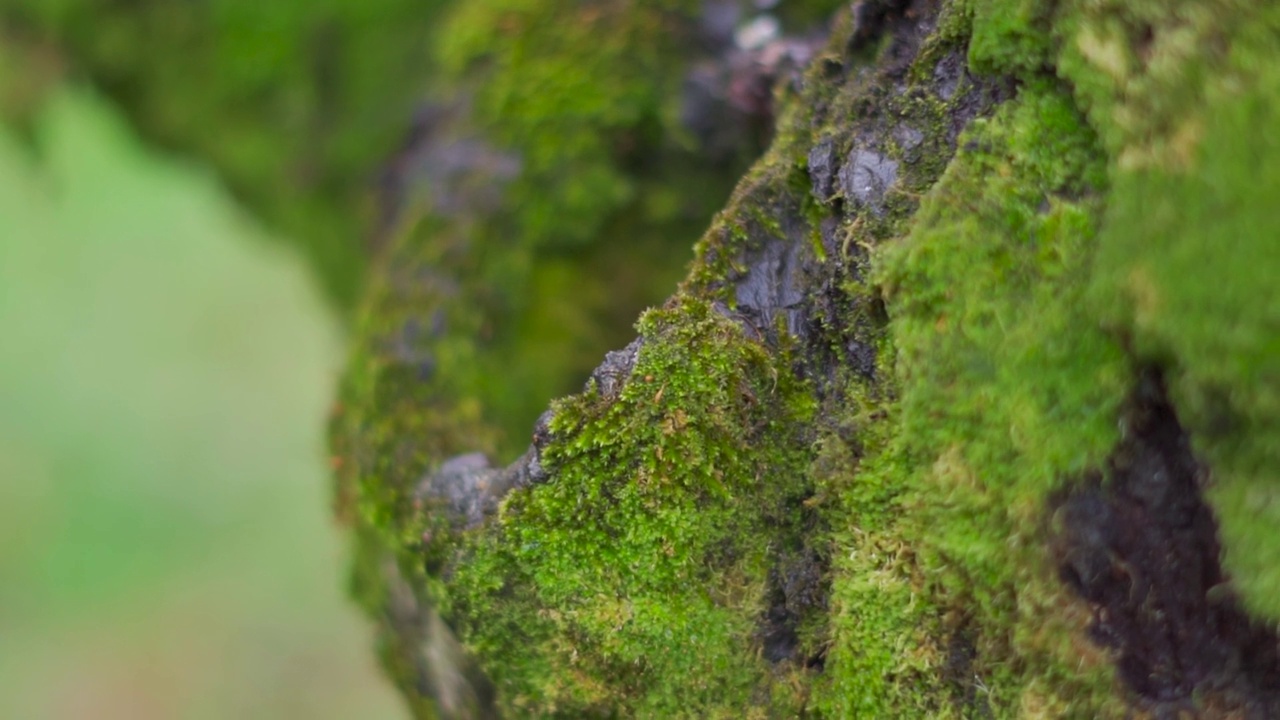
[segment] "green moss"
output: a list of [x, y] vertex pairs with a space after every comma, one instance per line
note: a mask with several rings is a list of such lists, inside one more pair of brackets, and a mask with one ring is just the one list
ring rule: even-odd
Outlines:
[[473, 303], [458, 302], [459, 285], [450, 276], [468, 265], [459, 245], [464, 240], [439, 223], [402, 236], [375, 273], [353, 329], [359, 338], [348, 364], [330, 434], [335, 467], [337, 513], [353, 530], [352, 596], [376, 622], [378, 653], [387, 674], [397, 684], [417, 717], [436, 717], [435, 702], [422, 684], [428, 642], [424, 622], [436, 616], [439, 580], [431, 576], [451, 557], [461, 532], [438, 507], [424, 506], [414, 493], [420, 481], [444, 459], [463, 452], [494, 452], [499, 445], [500, 432], [487, 423], [482, 406], [471, 393], [480, 351], [475, 341], [484, 320]]
[[358, 238], [365, 235], [364, 205], [368, 178], [405, 134], [431, 62], [428, 43], [441, 2], [402, 0], [356, 3], [329, 0], [304, 4], [219, 0], [198, 3], [17, 0], [6, 5], [5, 17], [35, 36], [47, 37], [118, 101], [151, 138], [212, 163], [238, 195], [305, 251], [333, 299], [346, 308], [355, 302], [363, 264]]
[[[554, 439], [543, 455], [553, 480], [512, 494], [491, 526], [464, 536], [438, 532], [407, 495], [419, 476], [448, 454], [478, 448], [516, 449], [531, 416], [574, 375], [556, 362], [568, 356], [581, 374], [600, 355], [580, 340], [599, 330], [610, 275], [578, 275], [579, 268], [625, 264], [631, 237], [661, 237], [683, 213], [669, 196], [672, 165], [634, 176], [619, 139], [645, 138], [665, 121], [658, 86], [602, 88], [555, 61], [522, 63], [530, 45], [485, 51], [462, 35], [451, 55], [458, 71], [496, 78], [476, 106], [493, 122], [525, 113], [558, 130], [511, 127], [501, 137], [534, 159], [532, 178], [546, 172], [546, 195], [517, 188], [519, 223], [485, 228], [490, 255], [476, 257], [465, 234], [431, 220], [402, 240], [375, 287], [350, 384], [354, 502], [384, 553], [433, 566], [431, 577], [413, 576], [420, 593], [458, 623], [461, 638], [492, 675], [504, 710], [512, 715], [615, 716], [818, 714], [835, 717], [958, 716], [1092, 717], [1121, 715], [1125, 701], [1106, 655], [1084, 639], [1089, 610], [1058, 582], [1048, 555], [1048, 498], [1115, 451], [1120, 404], [1130, 393], [1135, 365], [1158, 364], [1169, 372], [1180, 414], [1213, 466], [1229, 565], [1254, 610], [1275, 616], [1280, 556], [1267, 530], [1280, 520], [1268, 469], [1276, 459], [1277, 321], [1268, 201], [1280, 190], [1276, 144], [1255, 130], [1275, 123], [1280, 86], [1271, 49], [1275, 17], [1247, 23], [1236, 5], [1011, 2], [950, 8], [910, 79], [927, 85], [938, 60], [974, 34], [967, 53], [974, 70], [1011, 76], [1018, 95], [962, 133], [954, 159], [947, 136], [957, 109], [927, 92], [884, 98], [857, 69], [838, 90], [815, 62], [803, 98], [786, 95], [776, 143], [744, 179], [701, 242], [680, 296], [639, 326], [645, 342], [628, 383], [616, 398], [594, 388], [555, 404]], [[845, 375], [823, 390], [824, 406], [792, 372], [798, 348], [766, 349], [724, 317], [745, 254], [801, 217], [816, 225], [827, 207], [808, 195], [804, 158], [817, 137], [833, 136], [874, 102], [924, 136], [921, 157], [909, 164], [902, 146], [883, 149], [905, 165], [881, 216], [849, 219], [842, 262], [872, 252], [873, 277], [840, 287], [856, 314], [841, 318], [878, 349], [876, 381]], [[772, 571], [788, 551], [830, 545], [830, 615], [801, 619], [804, 653], [827, 650], [823, 675], [761, 660], [759, 631]], [[392, 348], [407, 319], [427, 321], [433, 308], [447, 309], [447, 331], [429, 343], [438, 374], [424, 378]], [[525, 3], [494, 3], [500, 18], [453, 17], [482, 31], [548, 33]], [[601, 15], [566, 17], [568, 37], [617, 30], [630, 24]], [[420, 278], [426, 270], [465, 279], [451, 293]], [[501, 309], [531, 297], [518, 326], [504, 327]], [[558, 211], [571, 228], [556, 238], [536, 218]], [[522, 93], [563, 74], [574, 90]], [[578, 171], [602, 192], [579, 205]], [[549, 335], [572, 352], [526, 352]], [[564, 135], [598, 134], [541, 157]], [[572, 277], [582, 280], [568, 304], [554, 292]], [[579, 119], [557, 114], [580, 99]], [[868, 118], [860, 132], [888, 134]]]
[[1050, 47], [1046, 4], [1040, 0], [981, 0], [970, 3], [973, 16], [972, 32], [968, 54], [970, 66], [977, 72], [1023, 75], [1032, 75], [1040, 72], [1048, 66], [1050, 59]]
[[[392, 241], [374, 275], [431, 276], [438, 292], [431, 300], [396, 295], [399, 281], [378, 276], [356, 341], [359, 346], [400, 343], [406, 321], [423, 328], [443, 324], [440, 336], [416, 340], [446, 386], [436, 390], [475, 409], [481, 421], [498, 432], [490, 449], [501, 459], [512, 458], [527, 446], [529, 430], [548, 400], [578, 388], [604, 351], [628, 343], [635, 314], [669, 295], [687, 259], [687, 239], [701, 231], [713, 209], [721, 204], [739, 167], [703, 162], [682, 141], [673, 110], [694, 19], [684, 4], [629, 3], [549, 9], [546, 2], [492, 2], [462, 4], [443, 14], [435, 55], [448, 91], [470, 96], [471, 106], [460, 129], [469, 139], [478, 134], [521, 160], [521, 177], [503, 186], [500, 206], [475, 217], [442, 218], [427, 206], [404, 219], [406, 230]], [[407, 308], [423, 302], [412, 319], [385, 303]], [[422, 392], [409, 382], [407, 396]], [[423, 457], [444, 458], [427, 450]]]
[[[941, 714], [964, 693], [938, 680], [953, 671], [949, 644], [976, 631], [972, 690], [999, 715], [1089, 716], [1120, 711], [1104, 656], [1076, 640], [1085, 619], [1046, 567], [1043, 511], [1048, 494], [1064, 479], [1100, 462], [1114, 445], [1118, 401], [1126, 395], [1132, 362], [1155, 363], [1172, 371], [1179, 412], [1219, 476], [1212, 497], [1222, 522], [1229, 567], [1254, 610], [1275, 617], [1280, 590], [1273, 492], [1267, 476], [1276, 459], [1277, 304], [1268, 300], [1277, 269], [1268, 252], [1275, 144], [1256, 131], [1275, 122], [1274, 17], [1245, 19], [1240, 6], [1170, 8], [1164, 3], [1117, 3], [1100, 7], [1078, 5], [1054, 21], [1062, 54], [1061, 74], [1072, 82], [1091, 122], [1085, 125], [1064, 88], [1036, 79], [991, 121], [978, 121], [960, 143], [965, 147], [924, 202], [906, 241], [885, 246], [877, 261], [892, 320], [900, 400], [853, 391], [843, 413], [859, 439], [852, 446], [838, 433], [824, 434], [816, 473], [832, 483], [853, 531], [837, 532], [830, 683], [820, 697], [830, 715], [880, 716], [901, 712]], [[969, 59], [979, 70], [1026, 73], [1052, 60], [1043, 6], [1016, 2], [1017, 7], [978, 9]]]
[[[592, 3], [578, 7], [535, 0], [326, 2], [266, 5], [238, 0], [178, 4], [150, 1], [115, 7], [81, 0], [18, 0], [5, 14], [35, 38], [50, 37], [121, 103], [151, 138], [212, 162], [237, 192], [306, 251], [335, 298], [346, 308], [355, 302], [364, 260], [359, 239], [368, 235], [370, 180], [403, 142], [418, 107], [442, 96], [471, 96], [474, 125], [489, 140], [520, 155], [524, 168], [501, 219], [475, 239], [496, 249], [574, 248], [600, 241], [620, 213], [645, 223], [705, 222], [753, 151], [724, 168], [691, 162], [676, 121], [680, 82], [690, 57], [698, 3], [689, 1]], [[523, 270], [498, 282], [519, 296], [526, 277]]]
[[[355, 327], [355, 345], [332, 435], [339, 468], [339, 509], [355, 524], [357, 595], [379, 623], [384, 664], [420, 714], [432, 715], [419, 678], [425, 664], [419, 630], [395, 619], [396, 592], [429, 613], [467, 602], [502, 602], [503, 614], [487, 616], [474, 644], [517, 641], [519, 649], [501, 662], [502, 701], [518, 715], [525, 708], [565, 712], [590, 709], [625, 689], [637, 670], [598, 658], [591, 677], [571, 671], [555, 647], [521, 641], [546, 635], [547, 615], [521, 597], [488, 598], [482, 588], [496, 581], [527, 588], [546, 577], [522, 574], [527, 561], [501, 546], [477, 554], [446, 584], [439, 573], [463, 540], [444, 516], [414, 497], [415, 486], [444, 459], [461, 452], [484, 451], [500, 463], [525, 448], [534, 418], [551, 398], [578, 386], [606, 350], [632, 339], [628, 327], [639, 308], [665, 297], [686, 257], [680, 243], [700, 231], [711, 208], [721, 203], [736, 169], [702, 164], [680, 142], [666, 116], [684, 56], [673, 49], [678, 37], [654, 39], [689, 19], [648, 4], [636, 12], [619, 7], [545, 13], [545, 4], [471, 4], [450, 16], [443, 32], [475, 32], [485, 58], [446, 45], [442, 57], [454, 84], [475, 89], [471, 128], [521, 156], [524, 176], [508, 188], [499, 209], [482, 217], [448, 218], [425, 211], [409, 218], [378, 260]], [[750, 641], [756, 617], [712, 607], [692, 608], [688, 622], [718, 621], [708, 645], [722, 655]], [[637, 629], [635, 652], [648, 652], [638, 643], [667, 617]], [[654, 689], [650, 704], [671, 706], [670, 691]], [[762, 541], [743, 570], [757, 572]], [[756, 683], [744, 665], [737, 675]]]
[[469, 77], [474, 66], [483, 77], [475, 102], [478, 120], [492, 128], [498, 142], [518, 150], [526, 167], [513, 191], [518, 218], [513, 225], [526, 242], [535, 246], [580, 244], [596, 240], [607, 217], [641, 193], [633, 171], [624, 166], [629, 153], [639, 153], [633, 163], [660, 144], [664, 130], [670, 131], [680, 79], [679, 68], [687, 59], [682, 40], [689, 37], [697, 2], [587, 4], [576, 8], [522, 0], [492, 0], [460, 4], [446, 20], [440, 52], [445, 68], [459, 77]]
[[[825, 473], [849, 520], [837, 537], [832, 648], [825, 705], [831, 715], [876, 717], [902, 713], [941, 713], [967, 703], [987, 705], [1000, 716], [1031, 712], [1088, 716], [1114, 703], [1106, 664], [1079, 667], [1079, 618], [1048, 567], [1043, 534], [1045, 500], [1064, 478], [1101, 462], [1116, 440], [1114, 419], [1129, 378], [1124, 355], [1085, 312], [1084, 293], [1095, 245], [1103, 155], [1067, 95], [1047, 81], [1035, 81], [988, 120], [975, 120], [960, 141], [962, 149], [923, 202], [906, 239], [883, 245], [875, 260], [887, 301], [896, 356], [897, 402], [854, 397], [847, 409], [860, 437], [857, 455], [832, 437], [825, 440], [824, 462], [855, 468]], [[976, 650], [974, 664], [948, 686], [949, 650], [955, 642], [971, 642]]]
[[842, 9], [846, 5], [838, 0], [789, 0], [777, 4], [771, 11], [780, 21], [784, 27], [802, 34], [812, 31], [815, 27], [829, 27], [833, 15]]
[[944, 716], [950, 704], [940, 668], [946, 660], [937, 610], [918, 571], [913, 550], [898, 521], [904, 484], [901, 471], [893, 466], [899, 459], [892, 449], [894, 418], [888, 414], [894, 406], [892, 398], [866, 391], [858, 380], [850, 380], [838, 420], [819, 438], [812, 470], [818, 483], [819, 495], [832, 527], [833, 582], [830, 603], [829, 648], [824, 677], [818, 681], [815, 706], [822, 717]]
[[486, 332], [470, 389], [504, 433], [504, 456], [522, 449], [529, 427], [548, 399], [576, 390], [604, 352], [630, 341], [630, 326], [640, 309], [659, 303], [670, 293], [688, 260], [688, 239], [700, 233], [755, 149], [743, 147], [741, 157], [713, 163], [699, 156], [678, 120], [681, 81], [691, 59], [699, 3], [689, 1], [598, 3], [570, 7], [542, 2], [491, 0], [457, 5], [444, 19], [437, 53], [450, 85], [472, 93], [474, 123], [496, 144], [517, 154], [522, 164], [521, 176], [506, 188], [502, 211], [490, 214], [469, 232], [483, 256], [466, 281], [482, 285]]
[[1213, 470], [1216, 484], [1210, 495], [1221, 525], [1228, 569], [1250, 608], [1273, 620], [1280, 619], [1280, 546], [1273, 529], [1280, 520], [1280, 489], [1273, 472], [1280, 459], [1280, 301], [1274, 289], [1280, 266], [1275, 247], [1274, 199], [1280, 189], [1280, 145], [1265, 129], [1280, 121], [1280, 52], [1275, 40], [1280, 29], [1280, 12], [1229, 2], [1210, 3], [1105, 3], [1098, 9], [1075, 8], [1063, 26], [1063, 69], [1088, 103], [1091, 118], [1114, 149], [1110, 198], [1101, 235], [1094, 300], [1104, 321], [1131, 340], [1136, 356], [1166, 369], [1180, 417]]
[[806, 492], [803, 430], [815, 409], [807, 387], [790, 373], [786, 352], [775, 356], [702, 301], [686, 299], [646, 314], [638, 327], [644, 340], [629, 380], [615, 400], [603, 397], [598, 387], [554, 404], [553, 443], [543, 452], [544, 463], [555, 472], [553, 481], [510, 497], [496, 525], [474, 544], [453, 573], [450, 610], [463, 619], [465, 642], [493, 672], [508, 712], [515, 714], [743, 717], [746, 712], [792, 714], [804, 701], [758, 656], [756, 631], [764, 613], [766, 583], [775, 550], [797, 536], [796, 511]]

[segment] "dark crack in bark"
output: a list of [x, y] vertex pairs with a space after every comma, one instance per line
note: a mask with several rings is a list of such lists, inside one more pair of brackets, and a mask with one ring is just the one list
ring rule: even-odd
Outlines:
[[1274, 631], [1250, 620], [1222, 568], [1217, 523], [1203, 493], [1212, 480], [1210, 470], [1194, 454], [1188, 434], [1180, 424], [1159, 373], [1146, 372], [1127, 416], [1124, 439], [1103, 471], [1090, 474], [1057, 499], [1054, 512], [1055, 550], [1061, 580], [1093, 609], [1089, 633], [1093, 641], [1115, 652], [1118, 677], [1157, 718], [1193, 716], [1261, 718], [1280, 717], [1280, 643]]

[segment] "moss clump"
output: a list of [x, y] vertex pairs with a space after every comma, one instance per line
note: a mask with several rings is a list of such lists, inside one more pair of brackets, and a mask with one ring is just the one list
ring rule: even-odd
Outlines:
[[[648, 163], [646, 156], [667, 143], [678, 126], [675, 102], [699, 3], [690, 1], [597, 3], [578, 6], [517, 0], [486, 0], [459, 4], [446, 20], [439, 52], [445, 72], [478, 88], [475, 100], [477, 119], [492, 130], [496, 142], [519, 151], [524, 163], [522, 177], [513, 189], [514, 229], [530, 246], [570, 247], [596, 241], [610, 215], [648, 189], [635, 170]], [[644, 170], [662, 172], [655, 164]]]
[[[438, 142], [482, 142], [515, 155], [523, 169], [513, 184], [479, 174], [497, 189], [498, 205], [457, 216], [425, 203], [409, 204], [377, 262], [357, 320], [354, 355], [343, 393], [350, 452], [359, 454], [346, 495], [372, 496], [369, 518], [403, 518], [405, 499], [417, 477], [453, 453], [479, 449], [507, 459], [527, 445], [529, 428], [548, 398], [571, 391], [587, 375], [605, 349], [625, 344], [636, 311], [660, 300], [676, 280], [685, 255], [675, 240], [698, 232], [731, 184], [735, 168], [695, 163], [696, 153], [681, 147], [673, 121], [673, 100], [688, 54], [676, 47], [693, 21], [683, 5], [624, 4], [570, 9], [546, 3], [481, 2], [439, 11], [443, 41], [434, 52], [441, 91], [472, 95], [471, 107], [454, 126], [436, 128]], [[476, 442], [466, 447], [461, 439], [479, 431]]]
[[[1239, 6], [1169, 8], [1165, 3], [1073, 6], [1060, 17], [1038, 2], [976, 10], [969, 59], [976, 68], [1023, 75], [1021, 95], [989, 121], [977, 121], [961, 141], [963, 149], [921, 206], [906, 240], [884, 246], [877, 259], [897, 352], [898, 402], [851, 400], [845, 411], [860, 433], [856, 451], [827, 435], [819, 465], [853, 468], [820, 476], [847, 479], [838, 489], [851, 520], [835, 572], [830, 706], [837, 713], [939, 712], [940, 680], [955, 672], [957, 644], [967, 646], [964, 670], [977, 679], [950, 694], [1003, 712], [1082, 716], [1121, 712], [1104, 656], [1081, 641], [1084, 618], [1054, 577], [1046, 555], [1044, 506], [1059, 482], [1101, 462], [1118, 440], [1114, 424], [1137, 362], [1172, 369], [1181, 415], [1214, 465], [1219, 483], [1213, 494], [1236, 581], [1255, 611], [1275, 616], [1280, 587], [1267, 472], [1275, 455], [1277, 304], [1263, 300], [1275, 266], [1264, 259], [1269, 212], [1264, 198], [1275, 190], [1271, 143], [1254, 131], [1272, 121], [1278, 87], [1271, 73], [1275, 17], [1244, 19]], [[1086, 124], [1070, 90], [1036, 73], [1061, 51], [1061, 70], [1088, 111]], [[898, 428], [881, 439], [868, 419], [878, 412]], [[1221, 53], [1198, 51], [1218, 41]]]
[[571, 4], [506, 0], [487, 0], [456, 5], [444, 18], [438, 57], [449, 88], [471, 94], [471, 117], [489, 140], [520, 157], [521, 173], [506, 189], [501, 209], [481, 219], [469, 233], [480, 257], [466, 281], [486, 286], [481, 298], [489, 330], [473, 390], [491, 419], [505, 431], [504, 454], [518, 453], [529, 427], [550, 398], [574, 391], [605, 351], [628, 343], [630, 327], [640, 309], [661, 303], [678, 281], [689, 258], [688, 239], [700, 234], [758, 148], [746, 143], [732, 157], [707, 157], [681, 124], [681, 89], [686, 73], [699, 55], [700, 2], [688, 0]]
[[500, 199], [482, 212], [450, 214], [430, 204], [410, 205], [377, 261], [358, 318], [353, 352], [332, 434], [338, 463], [340, 511], [357, 525], [359, 596], [381, 624], [386, 666], [415, 704], [430, 707], [419, 678], [424, 662], [418, 630], [392, 618], [393, 586], [407, 585], [417, 614], [451, 601], [453, 594], [437, 574], [460, 538], [413, 496], [418, 483], [448, 456], [482, 450], [497, 460], [509, 458], [527, 446], [529, 429], [549, 398], [579, 385], [606, 348], [625, 345], [635, 311], [662, 298], [684, 262], [679, 239], [697, 234], [738, 171], [730, 165], [704, 163], [678, 138], [672, 103], [688, 54], [679, 46], [692, 18], [679, 7], [643, 4], [549, 9], [548, 3], [488, 3], [467, 5], [449, 14], [443, 26], [455, 41], [442, 47], [443, 87], [472, 97], [458, 124], [436, 128], [432, 142], [478, 141], [519, 158], [522, 175], [505, 185], [491, 177]]
[[1210, 495], [1221, 525], [1227, 568], [1252, 611], [1280, 621], [1280, 546], [1273, 531], [1280, 519], [1280, 489], [1274, 469], [1280, 465], [1280, 297], [1275, 290], [1277, 271], [1274, 200], [1280, 190], [1280, 143], [1266, 130], [1280, 119], [1280, 13], [1276, 8], [1229, 2], [1181, 3], [1145, 2], [1072, 6], [1060, 26], [1063, 72], [1077, 87], [1089, 116], [1112, 151], [1111, 192], [1101, 233], [1094, 301], [1104, 322], [1129, 339], [1139, 359], [1165, 368], [1181, 420], [1192, 432], [1196, 447], [1212, 465], [1216, 484]]
[[987, 73], [1004, 73], [1022, 76], [1032, 76], [1042, 72], [1051, 65], [1051, 44], [1049, 40], [1049, 6], [1040, 0], [992, 0], [967, 3], [966, 11], [972, 15], [972, 35], [969, 43], [968, 58], [971, 67], [976, 71]]
[[804, 471], [805, 428], [815, 406], [808, 389], [790, 370], [786, 353], [772, 353], [703, 301], [683, 299], [645, 315], [639, 326], [643, 341], [627, 382], [613, 398], [595, 387], [554, 404], [553, 440], [542, 456], [554, 479], [510, 497], [495, 525], [468, 547], [452, 573], [446, 606], [463, 625], [462, 638], [490, 671], [509, 714], [735, 717], [795, 712], [804, 701], [755, 650], [766, 607], [766, 582], [779, 550], [798, 536], [797, 514], [808, 489]]
[[[1042, 521], [1046, 498], [1063, 477], [1099, 462], [1115, 442], [1114, 418], [1129, 377], [1121, 350], [1091, 321], [1083, 301], [1095, 240], [1105, 166], [1093, 135], [1062, 89], [1042, 79], [1028, 85], [989, 120], [975, 120], [960, 140], [961, 150], [921, 205], [907, 238], [882, 246], [876, 256], [877, 278], [885, 291], [896, 357], [897, 402], [850, 400], [862, 456], [832, 491], [841, 497], [849, 521], [839, 540], [830, 685], [827, 706], [835, 715], [881, 716], [902, 712], [940, 712], [958, 699], [998, 710], [1038, 707], [1049, 713], [1093, 714], [1112, 701], [1108, 669], [1099, 655], [1082, 675], [1071, 606], [1047, 564]], [[955, 688], [946, 683], [958, 644], [971, 648]], [[826, 455], [850, 452], [831, 439]]]

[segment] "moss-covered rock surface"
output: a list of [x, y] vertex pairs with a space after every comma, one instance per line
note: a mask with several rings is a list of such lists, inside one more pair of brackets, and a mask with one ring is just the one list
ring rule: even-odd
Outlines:
[[[709, 22], [698, 3], [633, 2], [569, 4], [485, 1], [452, 10], [457, 27], [438, 60], [456, 78], [409, 146], [422, 168], [395, 176], [393, 227], [375, 259], [333, 433], [340, 514], [352, 524], [358, 551], [354, 593], [379, 624], [382, 658], [420, 716], [605, 717], [1270, 717], [1280, 714], [1280, 543], [1272, 531], [1280, 517], [1280, 260], [1274, 204], [1280, 185], [1280, 12], [1257, 4], [1223, 1], [998, 0], [781, 4], [796, 22], [751, 48], [745, 34], [692, 52], [680, 38]], [[699, 139], [687, 86], [719, 60], [734, 111], [705, 137], [738, 137], [735, 159], [766, 134], [772, 140], [725, 201], [715, 184], [738, 172], [731, 157]], [[692, 245], [684, 280], [676, 286], [669, 260]], [[832, 10], [821, 44], [799, 33]], [[618, 317], [649, 302], [633, 331]], [[735, 16], [740, 30], [760, 20], [754, 11]]]

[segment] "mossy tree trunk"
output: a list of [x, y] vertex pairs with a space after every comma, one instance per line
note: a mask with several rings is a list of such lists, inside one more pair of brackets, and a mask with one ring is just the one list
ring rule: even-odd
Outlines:
[[[604, 357], [580, 394], [549, 402], [523, 455], [503, 468], [491, 461], [518, 446], [500, 433], [507, 418], [486, 399], [521, 393], [521, 343], [497, 341], [485, 313], [493, 279], [538, 272], [538, 258], [516, 271], [471, 243], [474, 220], [429, 209], [378, 258], [334, 430], [341, 510], [357, 541], [356, 594], [379, 623], [384, 661], [420, 716], [857, 717], [1280, 716], [1280, 543], [1271, 530], [1280, 513], [1275, 469], [1280, 453], [1280, 262], [1272, 204], [1280, 186], [1280, 7], [1222, 0], [859, 2], [836, 13], [827, 45], [800, 70], [777, 72], [775, 137], [699, 241], [685, 280], [665, 304], [641, 315], [636, 341]], [[603, 220], [588, 242], [626, 247], [628, 223]]]

